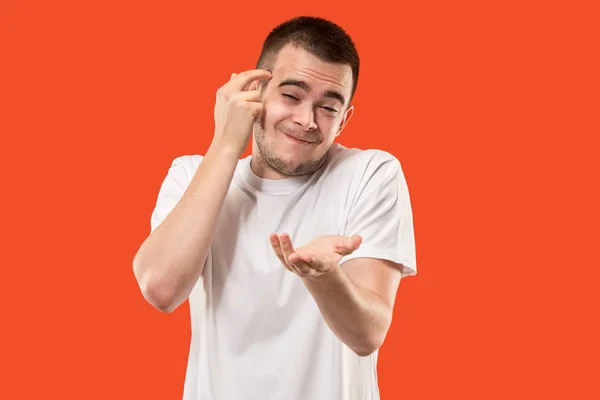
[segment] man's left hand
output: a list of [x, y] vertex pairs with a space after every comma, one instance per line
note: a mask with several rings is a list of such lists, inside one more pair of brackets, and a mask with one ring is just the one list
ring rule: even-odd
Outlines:
[[270, 243], [277, 256], [285, 268], [303, 278], [315, 278], [332, 271], [339, 266], [339, 262], [343, 257], [352, 253], [359, 248], [362, 241], [362, 237], [358, 235], [348, 236], [328, 235], [319, 237], [314, 239], [304, 246], [294, 249], [290, 237], [287, 233], [278, 234], [274, 233], [270, 235]]

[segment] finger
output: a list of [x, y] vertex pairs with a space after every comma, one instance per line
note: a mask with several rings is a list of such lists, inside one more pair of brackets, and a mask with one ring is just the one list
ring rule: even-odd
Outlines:
[[279, 236], [282, 250], [284, 256], [287, 262], [289, 256], [293, 253], [294, 253], [294, 249], [292, 244], [291, 239], [287, 233], [284, 233]]
[[254, 121], [257, 121], [261, 116], [264, 110], [264, 105], [260, 102], [247, 102], [248, 106], [251, 108]]
[[303, 275], [296, 264], [290, 262], [288, 265], [289, 266], [289, 270], [299, 276], [301, 276]]
[[250, 84], [248, 88], [245, 90], [257, 90], [259, 87], [259, 81], [255, 80], [253, 80]]
[[241, 91], [245, 88], [249, 86], [253, 80], [269, 80], [272, 76], [271, 72], [261, 69], [255, 69], [251, 70], [245, 71], [235, 76], [230, 83], [231, 86], [234, 91]]
[[346, 237], [342, 240], [336, 245], [336, 249], [340, 254], [344, 255], [348, 255], [352, 253], [357, 250], [360, 246], [362, 242], [362, 237], [359, 235], [355, 235]]
[[[319, 257], [317, 257], [314, 255], [310, 253], [306, 253], [305, 251], [298, 251], [294, 254], [298, 259], [298, 263], [303, 263], [307, 265], [311, 268], [314, 269], [318, 269], [317, 267], [322, 265], [323, 263], [319, 261]], [[295, 262], [295, 258], [291, 258], [294, 260]]]
[[245, 91], [236, 93], [231, 97], [238, 98], [248, 101], [259, 101], [260, 99], [261, 94], [259, 90], [248, 90], [250, 91]]
[[275, 253], [282, 264], [285, 268], [293, 272], [290, 268], [283, 254], [283, 252], [278, 235], [276, 233], [272, 233], [270, 236], [270, 243]]
[[316, 257], [313, 255], [301, 249], [292, 254], [289, 258], [290, 262], [297, 266], [304, 267], [305, 272], [307, 273], [311, 271], [315, 270], [315, 261]]
[[303, 277], [304, 273], [300, 269], [298, 265], [294, 264], [290, 259], [292, 256], [292, 260], [297, 259], [297, 255], [294, 259], [295, 254], [294, 253], [295, 251], [292, 244], [291, 239], [287, 233], [284, 233], [279, 236], [280, 244], [282, 249], [283, 255], [290, 269], [298, 275]]
[[318, 257], [313, 255], [296, 253], [299, 257], [300, 261], [295, 263], [296, 265], [301, 263], [307, 266], [314, 274], [315, 272], [319, 273], [331, 270], [333, 263], [334, 265], [337, 261], [329, 257]]
[[291, 256], [290, 257], [290, 261], [297, 262], [303, 262], [308, 264], [312, 263], [315, 257], [312, 255], [300, 250], [301, 251], [297, 251]]
[[303, 276], [308, 276], [314, 273], [314, 268], [309, 264], [303, 261], [297, 257], [292, 258], [291, 256], [290, 259], [290, 265], [297, 270], [298, 275]]

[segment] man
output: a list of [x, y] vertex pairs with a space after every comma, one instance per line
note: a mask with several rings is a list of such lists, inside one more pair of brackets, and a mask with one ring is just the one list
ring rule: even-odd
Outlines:
[[[350, 119], [353, 109], [351, 103], [358, 81], [359, 59], [353, 43], [341, 28], [329, 21], [312, 17], [298, 17], [276, 27], [266, 39], [256, 69], [233, 75], [216, 93], [214, 138], [205, 155], [183, 155], [174, 160], [162, 185], [151, 220], [151, 232], [134, 258], [133, 269], [145, 299], [158, 309], [169, 313], [189, 298], [192, 334], [184, 391], [184, 400], [282, 399], [286, 400], [379, 399], [376, 368], [378, 351], [390, 326], [395, 297], [401, 277], [416, 274], [412, 215], [407, 186], [399, 161], [385, 151], [350, 149], [334, 142]], [[252, 135], [252, 156], [240, 159]]]

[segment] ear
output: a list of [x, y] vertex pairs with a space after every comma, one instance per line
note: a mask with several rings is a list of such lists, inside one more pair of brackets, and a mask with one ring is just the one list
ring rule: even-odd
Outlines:
[[354, 113], [354, 106], [352, 105], [350, 106], [349, 106], [344, 115], [338, 131], [336, 134], [336, 137], [340, 135], [342, 131], [345, 127]]

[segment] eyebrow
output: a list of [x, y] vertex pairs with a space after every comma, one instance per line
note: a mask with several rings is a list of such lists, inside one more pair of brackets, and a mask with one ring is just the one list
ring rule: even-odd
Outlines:
[[[292, 79], [286, 79], [279, 83], [278, 87], [289, 86], [295, 86], [300, 88], [310, 93], [311, 88], [306, 82], [298, 80]], [[324, 96], [330, 98], [336, 99], [340, 101], [345, 106], [345, 101], [344, 96], [340, 93], [336, 91], [332, 90], [328, 90], [324, 92]]]

